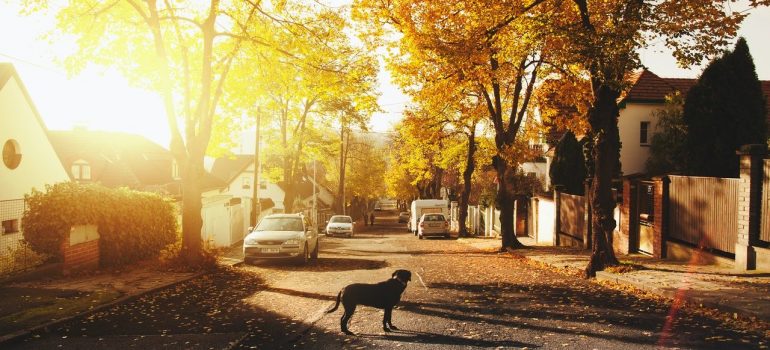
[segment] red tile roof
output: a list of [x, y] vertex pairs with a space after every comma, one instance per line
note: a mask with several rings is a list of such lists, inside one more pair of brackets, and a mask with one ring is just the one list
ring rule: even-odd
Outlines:
[[689, 90], [697, 81], [697, 79], [685, 78], [662, 78], [648, 70], [643, 70], [628, 76], [631, 83], [630, 89], [626, 91], [622, 99], [628, 102], [646, 102], [651, 103], [664, 102], [666, 96], [676, 91], [686, 95]]
[[[663, 103], [666, 96], [676, 91], [680, 91], [685, 96], [689, 90], [697, 81], [697, 79], [685, 78], [662, 78], [647, 69], [634, 73], [629, 76], [630, 87], [620, 99], [624, 102], [655, 103]], [[766, 108], [768, 123], [770, 123], [770, 81], [760, 81], [762, 90], [766, 98]]]

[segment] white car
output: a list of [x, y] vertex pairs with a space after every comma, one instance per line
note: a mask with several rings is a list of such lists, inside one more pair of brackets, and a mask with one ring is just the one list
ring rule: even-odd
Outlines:
[[446, 238], [450, 238], [449, 223], [444, 215], [440, 213], [431, 213], [429, 214], [423, 214], [419, 220], [417, 233], [420, 240], [428, 236], [442, 236]]
[[326, 232], [327, 236], [341, 235], [345, 235], [348, 237], [352, 237], [354, 233], [353, 228], [354, 223], [352, 217], [344, 215], [335, 215], [330, 218], [326, 227]]
[[264, 217], [254, 229], [245, 237], [243, 246], [244, 262], [249, 263], [256, 259], [292, 259], [305, 264], [311, 259], [317, 259], [319, 251], [319, 240], [317, 232], [310, 223], [308, 218], [298, 214], [275, 214]]

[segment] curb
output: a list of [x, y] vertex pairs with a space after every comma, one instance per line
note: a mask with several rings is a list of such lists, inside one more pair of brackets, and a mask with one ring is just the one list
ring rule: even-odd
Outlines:
[[138, 293], [123, 296], [111, 301], [77, 313], [73, 315], [54, 320], [35, 326], [8, 334], [0, 336], [0, 345], [16, 340], [29, 335], [33, 332], [41, 330], [45, 330], [58, 324], [66, 322], [76, 318], [82, 316], [97, 312], [119, 304], [127, 302], [140, 297], [146, 294], [170, 287], [196, 278], [207, 273], [202, 271], [181, 279], [157, 286], [157, 287], [145, 290]]

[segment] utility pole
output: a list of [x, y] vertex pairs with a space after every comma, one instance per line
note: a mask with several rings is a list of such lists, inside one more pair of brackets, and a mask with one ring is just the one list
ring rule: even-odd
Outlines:
[[313, 224], [316, 229], [317, 229], [318, 225], [318, 221], [317, 200], [317, 195], [316, 174], [316, 161], [314, 158], [313, 163], [313, 208], [312, 212], [313, 218]]
[[259, 156], [260, 152], [260, 126], [261, 112], [258, 106], [256, 116], [255, 148], [254, 165], [253, 190], [253, 199], [250, 219], [250, 225], [254, 228], [257, 224], [258, 218], [261, 212], [261, 204], [259, 198], [259, 185], [260, 187], [259, 177], [261, 169]]

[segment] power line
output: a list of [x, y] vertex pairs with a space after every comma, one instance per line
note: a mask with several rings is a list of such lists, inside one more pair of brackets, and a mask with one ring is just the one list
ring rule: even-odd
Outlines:
[[0, 52], [0, 56], [2, 56], [18, 62], [26, 64], [52, 72], [66, 77], [67, 75], [66, 73], [58, 69], [41, 64], [25, 59], [10, 55]]

